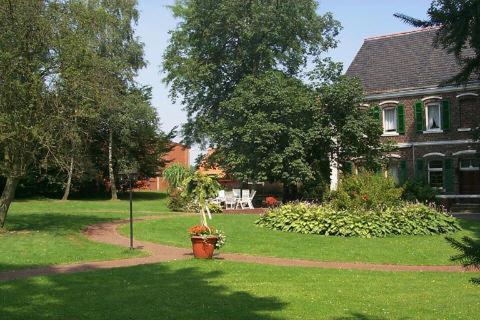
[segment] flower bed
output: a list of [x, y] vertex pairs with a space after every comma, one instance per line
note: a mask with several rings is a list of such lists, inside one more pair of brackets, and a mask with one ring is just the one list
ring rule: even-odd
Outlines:
[[382, 210], [368, 210], [360, 209], [347, 211], [338, 209], [331, 205], [318, 205], [306, 203], [290, 203], [278, 208], [272, 209], [255, 222], [256, 224], [267, 228], [290, 232], [349, 237], [384, 237], [394, 235], [422, 235], [445, 234], [456, 232], [460, 228], [455, 218], [443, 212], [438, 211], [434, 208], [421, 204], [405, 204], [401, 206], [389, 207]]

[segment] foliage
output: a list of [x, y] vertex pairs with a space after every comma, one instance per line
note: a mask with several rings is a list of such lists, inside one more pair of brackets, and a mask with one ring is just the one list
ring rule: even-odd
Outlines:
[[222, 208], [219, 204], [214, 203], [210, 203], [208, 204], [208, 208], [210, 212], [210, 213], [215, 214], [219, 214], [223, 213], [223, 209]]
[[226, 241], [226, 237], [224, 233], [220, 230], [217, 230], [216, 228], [203, 225], [197, 225], [193, 226], [188, 229], [188, 233], [192, 236], [198, 236], [203, 238], [204, 239], [211, 237], [216, 237], [217, 239], [216, 243], [215, 244], [215, 248], [218, 249], [222, 247], [225, 243]]
[[[450, 259], [453, 261], [457, 261], [461, 263], [466, 267], [480, 268], [480, 241], [471, 238], [465, 235], [460, 241], [451, 237], [446, 238], [453, 248], [461, 252]], [[472, 278], [471, 281], [476, 284], [480, 286], [480, 278]]]
[[173, 164], [166, 168], [163, 172], [163, 176], [168, 183], [169, 185], [169, 189], [172, 190], [178, 188], [180, 188], [183, 184], [186, 178], [192, 174], [192, 170], [178, 163], [173, 163]]
[[340, 182], [337, 191], [333, 191], [330, 196], [332, 205], [339, 210], [347, 210], [351, 211], [360, 210], [381, 210], [399, 205], [401, 201], [401, 197], [403, 192], [402, 188], [396, 186], [392, 178], [366, 171], [362, 171], [357, 175], [345, 175]]
[[191, 199], [185, 195], [183, 193], [180, 189], [175, 189], [169, 192], [168, 208], [173, 211], [177, 212], [181, 212], [188, 211], [187, 207], [188, 208], [191, 202]]
[[421, 20], [402, 14], [395, 14], [395, 16], [416, 27], [438, 27], [435, 41], [435, 45], [441, 47], [451, 53], [453, 53], [462, 67], [462, 69], [458, 74], [451, 78], [449, 82], [462, 83], [467, 82], [473, 78], [477, 80], [480, 73], [480, 21], [479, 17], [480, 7], [480, 0], [434, 0], [427, 12], [429, 20]]
[[433, 203], [436, 201], [436, 197], [437, 191], [428, 184], [421, 180], [408, 180], [403, 186], [403, 191], [402, 198], [407, 201], [413, 202], [418, 201], [424, 203]]
[[163, 68], [166, 74], [164, 81], [170, 85], [170, 93], [173, 99], [181, 97], [183, 105], [188, 115], [188, 121], [183, 130], [188, 142], [203, 141], [211, 136], [212, 131], [219, 132], [215, 125], [225, 115], [221, 103], [228, 100], [238, 84], [249, 76], [257, 76], [267, 71], [275, 70], [284, 72], [291, 76], [300, 74], [307, 65], [307, 61], [320, 62], [321, 53], [336, 46], [335, 38], [340, 28], [339, 22], [335, 21], [330, 12], [322, 15], [317, 14], [318, 4], [313, 0], [287, 0], [245, 1], [221, 0], [212, 2], [197, 0], [178, 0], [171, 8], [174, 15], [179, 21], [176, 29], [172, 30], [170, 42], [164, 54]]
[[397, 207], [389, 207], [382, 210], [362, 210], [352, 211], [340, 210], [328, 205], [317, 205], [305, 203], [289, 203], [278, 208], [272, 209], [255, 222], [259, 225], [268, 228], [277, 230], [307, 234], [314, 234], [349, 237], [383, 237], [395, 235], [428, 235], [452, 233], [460, 229], [456, 219], [444, 213], [422, 204], [408, 204]]
[[198, 204], [201, 215], [201, 225], [208, 227], [207, 218], [205, 212], [207, 204], [207, 200], [216, 197], [220, 186], [218, 182], [214, 179], [198, 171], [186, 178], [185, 182], [185, 188], [183, 192], [183, 196], [194, 199], [195, 203]]
[[219, 104], [226, 113], [216, 124], [219, 133], [212, 133], [213, 140], [217, 142], [217, 147], [211, 158], [239, 180], [262, 181], [280, 181], [287, 187], [295, 187], [301, 183], [304, 194], [317, 194], [322, 192], [311, 192], [329, 183], [330, 169], [330, 158], [334, 156], [338, 161], [355, 157], [366, 157], [367, 164], [380, 155], [382, 149], [379, 138], [381, 130], [378, 122], [370, 114], [359, 108], [362, 97], [362, 89], [357, 81], [344, 77], [327, 87], [312, 89], [305, 85], [300, 80], [272, 70], [256, 77], [250, 76], [245, 78], [236, 88], [230, 99]]

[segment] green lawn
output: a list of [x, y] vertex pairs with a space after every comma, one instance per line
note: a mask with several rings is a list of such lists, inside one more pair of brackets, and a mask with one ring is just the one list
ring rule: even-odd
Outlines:
[[[445, 241], [444, 236], [401, 236], [371, 239], [332, 237], [281, 232], [262, 228], [255, 225], [254, 222], [258, 217], [254, 215], [216, 215], [211, 224], [226, 232], [227, 243], [221, 251], [290, 258], [312, 259], [327, 261], [367, 262], [416, 265], [441, 265], [452, 264], [449, 258], [457, 252]], [[135, 237], [138, 239], [184, 247], [191, 246], [186, 230], [190, 226], [198, 223], [198, 217], [176, 217], [155, 221], [138, 222], [135, 227]], [[455, 234], [456, 239], [465, 235], [475, 238], [480, 238], [480, 222], [460, 220], [463, 230]], [[123, 227], [122, 232], [127, 233], [127, 227]]]
[[[145, 255], [140, 251], [132, 252], [120, 247], [88, 241], [80, 232], [87, 226], [96, 223], [128, 218], [129, 201], [123, 200], [116, 201], [102, 200], [77, 200], [63, 201], [43, 199], [45, 200], [23, 200], [15, 201], [12, 205], [7, 218], [6, 233], [0, 233], [0, 270], [16, 269], [35, 266], [86, 261], [126, 258], [133, 256]], [[161, 215], [170, 210], [166, 207], [167, 199], [165, 194], [158, 193], [138, 192], [134, 195], [134, 208], [136, 217], [148, 215]]]
[[3, 319], [15, 320], [94, 319], [209, 319], [352, 319], [477, 319], [480, 311], [480, 288], [469, 283], [470, 274], [458, 273], [398, 273], [281, 267], [218, 261], [200, 261], [190, 260], [170, 263], [56, 276], [43, 277], [0, 283], [0, 313]]

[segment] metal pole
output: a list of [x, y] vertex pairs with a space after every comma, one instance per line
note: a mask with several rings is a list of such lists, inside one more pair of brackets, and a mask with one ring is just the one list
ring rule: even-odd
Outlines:
[[130, 190], [129, 195], [130, 213], [130, 249], [133, 249], [133, 220], [132, 195], [132, 183], [130, 178], [129, 180], [129, 184]]

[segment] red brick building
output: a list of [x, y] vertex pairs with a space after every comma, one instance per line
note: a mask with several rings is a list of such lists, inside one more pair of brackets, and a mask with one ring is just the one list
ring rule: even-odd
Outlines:
[[463, 199], [480, 198], [480, 170], [479, 143], [472, 140], [471, 130], [480, 125], [480, 75], [473, 76], [467, 84], [460, 86], [443, 84], [460, 70], [455, 57], [444, 50], [433, 46], [436, 29], [423, 29], [408, 32], [371, 38], [366, 39], [346, 73], [361, 80], [366, 93], [366, 106], [372, 109], [382, 123], [384, 132], [382, 136], [385, 141], [393, 141], [396, 146], [396, 151], [389, 155], [390, 161], [388, 172], [400, 183], [412, 178], [422, 179], [441, 192], [441, 198]]
[[[181, 164], [187, 167], [191, 165], [189, 160], [190, 154], [190, 150], [188, 147], [178, 143], [173, 143], [173, 147], [171, 151], [165, 155], [164, 159], [168, 162], [166, 166], [167, 167], [175, 163]], [[164, 179], [160, 172], [158, 176], [142, 182], [143, 187], [141, 188], [144, 190], [156, 191], [160, 191], [165, 192], [168, 188], [168, 183]]]

